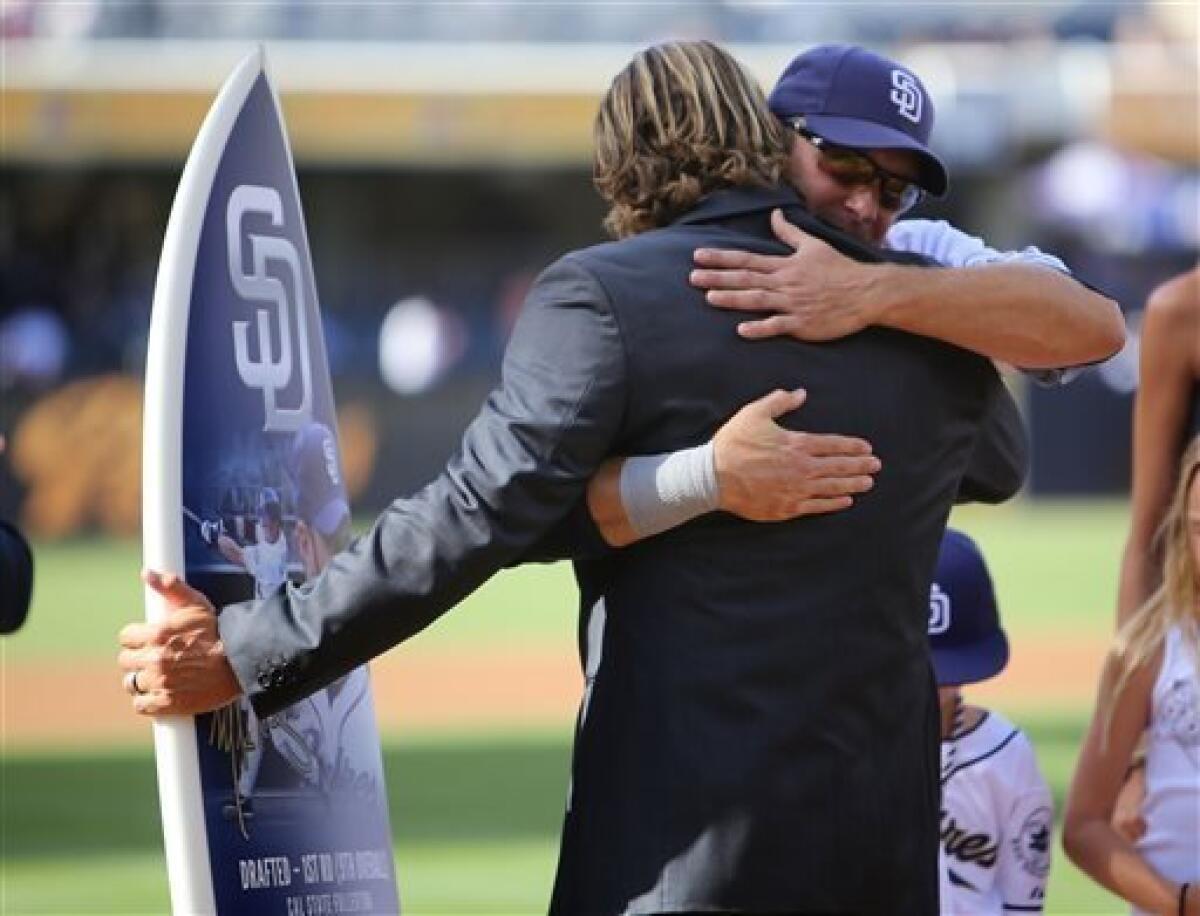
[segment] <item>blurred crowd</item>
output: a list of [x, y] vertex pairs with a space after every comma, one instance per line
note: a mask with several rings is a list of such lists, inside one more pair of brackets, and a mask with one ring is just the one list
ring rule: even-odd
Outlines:
[[1141, 0], [1118, 0], [1104, 3], [1076, 2], [1022, 5], [1021, 15], [1014, 16], [1011, 4], [992, 2], [957, 4], [879, 0], [849, 4], [757, 3], [740, 0], [648, 3], [563, 2], [531, 4], [522, 0], [493, 0], [485, 3], [433, 0], [381, 3], [376, 0], [289, 0], [221, 5], [222, 15], [214, 15], [209, 4], [192, 0], [9, 0], [3, 11], [4, 37], [85, 38], [171, 38], [204, 39], [237, 38], [348, 40], [469, 41], [595, 41], [646, 42], [666, 37], [708, 37], [737, 42], [802, 42], [840, 40], [866, 43], [919, 41], [1000, 40], [1027, 38], [1110, 40], [1121, 16], [1147, 5]]
[[[513, 319], [538, 268], [566, 247], [600, 240], [600, 206], [584, 174], [530, 176], [523, 182], [504, 176], [458, 173], [437, 175], [318, 171], [301, 175], [332, 372], [337, 378], [385, 384], [399, 394], [419, 395], [451, 373], [492, 377]], [[11, 170], [0, 173], [0, 206], [6, 214], [0, 234], [0, 395], [22, 399], [77, 378], [118, 370], [139, 376], [143, 368], [158, 257], [178, 174], [171, 169], [65, 171]]]

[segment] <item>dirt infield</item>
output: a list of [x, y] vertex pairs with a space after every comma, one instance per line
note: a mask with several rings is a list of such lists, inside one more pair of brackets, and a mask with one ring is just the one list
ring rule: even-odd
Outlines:
[[[372, 665], [377, 716], [385, 733], [399, 735], [433, 731], [501, 730], [562, 727], [570, 728], [583, 684], [574, 653], [542, 648], [523, 652], [396, 651]], [[54, 746], [88, 749], [101, 745], [149, 741], [149, 723], [131, 714], [115, 666], [89, 661], [54, 663], [7, 663], [0, 679], [0, 733], [8, 750]], [[994, 684], [973, 690], [971, 700], [1015, 711], [1051, 712], [1058, 708], [1085, 710], [1091, 703], [1106, 644], [1102, 641], [1061, 636], [1016, 645], [1008, 671]]]
[[[393, 653], [371, 666], [377, 715], [383, 730], [390, 733], [439, 729], [452, 730], [486, 727], [499, 729], [523, 726], [552, 726], [572, 721], [582, 681], [574, 656], [543, 651], [525, 653]], [[149, 723], [131, 714], [116, 666], [88, 662], [52, 663], [7, 663], [0, 684], [0, 731], [9, 750], [40, 746], [90, 746], [149, 740]]]

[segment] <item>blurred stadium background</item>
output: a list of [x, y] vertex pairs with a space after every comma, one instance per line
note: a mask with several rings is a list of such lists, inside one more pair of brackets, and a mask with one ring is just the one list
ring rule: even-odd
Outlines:
[[[602, 208], [590, 185], [590, 126], [599, 93], [636, 47], [668, 37], [708, 37], [728, 45], [768, 88], [791, 55], [814, 42], [857, 41], [904, 60], [926, 79], [939, 109], [934, 141], [952, 167], [952, 194], [913, 215], [947, 219], [1003, 248], [1036, 244], [1063, 257], [1081, 277], [1121, 301], [1132, 333], [1125, 352], [1064, 390], [1043, 390], [1013, 378], [1033, 431], [1034, 467], [1027, 495], [1013, 507], [956, 514], [990, 555], [1015, 652], [1011, 670], [981, 695], [1029, 728], [1061, 801], [1111, 622], [1129, 471], [1129, 423], [1140, 309], [1153, 285], [1195, 263], [1200, 242], [1197, 9], [1196, 2], [931, 3], [583, 2], [196, 2], [192, 0], [5, 0], [0, 6], [0, 430], [10, 445], [0, 464], [0, 514], [19, 518], [34, 540], [39, 568], [29, 625], [0, 645], [0, 913], [161, 912], [167, 907], [148, 728], [127, 714], [112, 660], [116, 627], [142, 611], [137, 587], [141, 379], [157, 255], [175, 187], [199, 123], [225, 75], [255, 41], [264, 41], [292, 137], [339, 404], [348, 476], [364, 518], [435, 473], [497, 376], [499, 356], [516, 310], [536, 271], [561, 251], [600, 240]], [[508, 572], [419, 639], [375, 665], [378, 709], [385, 728], [399, 871], [410, 913], [538, 913], [548, 898], [579, 677], [574, 657], [574, 592], [565, 566]], [[1083, 879], [1057, 855], [1048, 913], [1117, 913], [1124, 909]]]

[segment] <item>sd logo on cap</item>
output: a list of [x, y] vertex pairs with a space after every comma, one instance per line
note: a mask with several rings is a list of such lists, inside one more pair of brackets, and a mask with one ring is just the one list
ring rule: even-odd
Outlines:
[[947, 529], [943, 537], [931, 592], [928, 634], [938, 686], [961, 685], [985, 680], [998, 674], [1007, 664], [1009, 653], [1008, 641], [1001, 627], [993, 584], [981, 552], [973, 540], [965, 534], [954, 529]]

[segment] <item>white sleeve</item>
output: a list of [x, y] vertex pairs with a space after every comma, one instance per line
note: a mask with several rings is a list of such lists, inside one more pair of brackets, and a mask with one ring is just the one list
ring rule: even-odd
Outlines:
[[1069, 269], [1060, 259], [1031, 246], [1015, 251], [1000, 251], [989, 246], [980, 238], [967, 234], [944, 220], [933, 221], [913, 219], [896, 222], [886, 235], [886, 246], [890, 249], [920, 254], [932, 259], [945, 267], [958, 268], [1000, 263], [1016, 263], [1047, 267], [1070, 275]]
[[1047, 879], [1051, 863], [1053, 819], [1053, 803], [1050, 790], [1038, 767], [1032, 747], [1023, 734], [1018, 734], [1011, 747], [1012, 761], [1006, 769], [1005, 790], [1012, 794], [998, 810], [1007, 812], [1002, 825], [997, 873], [997, 883], [1005, 913], [1041, 913], [1044, 905]]
[[246, 545], [241, 548], [243, 564], [248, 574], [256, 579], [259, 578], [259, 573], [261, 564], [257, 545]]
[[[993, 264], [1020, 264], [1044, 267], [1070, 275], [1070, 271], [1060, 259], [1032, 246], [1016, 251], [999, 251], [988, 246], [982, 239], [965, 233], [946, 221], [913, 219], [896, 222], [886, 235], [885, 246], [893, 250], [921, 254], [948, 268], [962, 268]], [[1067, 384], [1083, 372], [1079, 367], [1049, 369], [1025, 370], [1026, 374], [1040, 384], [1048, 387]]]

